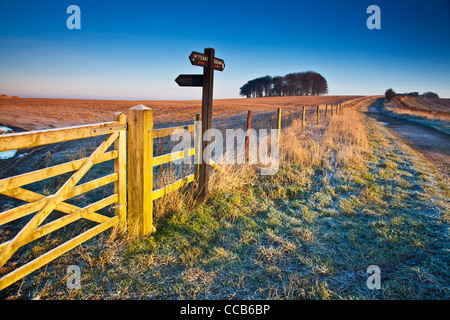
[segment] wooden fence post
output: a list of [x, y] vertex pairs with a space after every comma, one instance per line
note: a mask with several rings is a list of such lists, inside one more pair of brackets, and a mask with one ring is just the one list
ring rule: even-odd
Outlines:
[[333, 104], [331, 104], [331, 116], [333, 116]]
[[[119, 132], [119, 136], [114, 143], [114, 148], [118, 153], [118, 157], [114, 161], [114, 170], [118, 175], [118, 179], [114, 185], [115, 192], [118, 196], [118, 201], [117, 205], [115, 209], [115, 214], [119, 217], [119, 221], [118, 225], [121, 232], [125, 232], [127, 228], [127, 159], [126, 138], [127, 132], [124, 130]], [[121, 112], [114, 113], [114, 120], [122, 124], [127, 124], [127, 118], [126, 114]]]
[[138, 105], [128, 110], [128, 229], [129, 233], [142, 236], [154, 231], [153, 222], [153, 201], [152, 197], [153, 187], [153, 110], [143, 105]]
[[320, 120], [320, 116], [319, 111], [320, 113], [319, 106], [318, 104], [317, 107], [317, 124], [319, 124]]
[[200, 164], [202, 160], [202, 131], [201, 114], [196, 114], [196, 119], [195, 117], [196, 122], [194, 132], [194, 141], [195, 153], [194, 157], [195, 161], [195, 180], [198, 184], [199, 178]]
[[278, 108], [277, 119], [278, 138], [278, 145], [280, 145], [281, 129], [281, 108]]
[[213, 95], [214, 62], [215, 50], [212, 48], [205, 48], [204, 53], [208, 58], [203, 71], [203, 82], [202, 105], [202, 148], [202, 161], [199, 167], [198, 195], [198, 200], [202, 201], [205, 200], [209, 192], [209, 174], [210, 154], [208, 153], [203, 154], [210, 143], [211, 134], [209, 130], [212, 128], [212, 117]]
[[245, 156], [246, 162], [248, 158], [249, 146], [249, 142], [251, 126], [252, 111], [250, 110], [248, 111], [247, 122], [247, 130], [245, 144]]
[[325, 109], [325, 121], [327, 121], [328, 115], [328, 104], [326, 104]]
[[303, 106], [302, 109], [302, 129], [304, 129], [305, 125], [305, 106]]

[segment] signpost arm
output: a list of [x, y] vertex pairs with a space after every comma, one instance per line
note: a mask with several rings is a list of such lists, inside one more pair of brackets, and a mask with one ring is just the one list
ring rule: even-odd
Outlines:
[[213, 85], [214, 67], [214, 62], [215, 50], [212, 48], [205, 48], [204, 52], [208, 57], [208, 61], [204, 67], [203, 80], [202, 114], [201, 116], [202, 122], [202, 154], [203, 158], [200, 165], [199, 176], [199, 183], [198, 198], [203, 199], [207, 196], [209, 189], [209, 160], [210, 154], [205, 151], [210, 142], [210, 134], [207, 130], [211, 128], [212, 120]]

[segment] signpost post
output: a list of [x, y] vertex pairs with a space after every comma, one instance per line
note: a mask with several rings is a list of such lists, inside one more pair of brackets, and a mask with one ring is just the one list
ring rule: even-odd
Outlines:
[[215, 58], [215, 50], [212, 48], [205, 48], [203, 53], [196, 52], [194, 51], [190, 54], [189, 59], [192, 65], [203, 67], [203, 75], [179, 75], [175, 81], [176, 81], [179, 86], [203, 86], [202, 101], [202, 108], [201, 117], [202, 121], [201, 140], [201, 154], [198, 158], [201, 162], [199, 166], [198, 179], [198, 198], [201, 200], [205, 199], [209, 190], [209, 161], [210, 154], [204, 152], [211, 140], [209, 128], [211, 130], [212, 120], [213, 88], [214, 70], [223, 71], [225, 67], [225, 62], [221, 59]]

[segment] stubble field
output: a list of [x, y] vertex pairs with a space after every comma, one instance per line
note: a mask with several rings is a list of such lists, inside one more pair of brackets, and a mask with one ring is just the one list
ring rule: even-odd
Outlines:
[[[156, 100], [137, 101], [123, 100], [99, 100], [65, 99], [23, 98], [1, 98], [0, 103], [0, 124], [10, 127], [17, 127], [27, 130], [34, 130], [111, 121], [115, 112], [125, 112], [131, 107], [142, 104], [154, 110], [155, 125], [169, 125], [192, 121], [197, 113], [201, 113], [201, 100], [168, 101]], [[214, 101], [213, 112], [213, 119], [224, 119], [234, 116], [246, 114], [248, 110], [252, 110], [254, 114], [275, 111], [277, 107], [292, 108], [307, 106], [313, 106], [328, 103], [337, 103], [354, 98], [357, 96], [298, 96], [294, 97], [278, 97], [245, 99], [222, 99]]]

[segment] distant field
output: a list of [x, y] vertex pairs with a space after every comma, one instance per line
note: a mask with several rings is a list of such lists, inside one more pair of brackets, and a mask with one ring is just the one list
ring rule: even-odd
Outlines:
[[[194, 120], [195, 114], [201, 112], [201, 100], [169, 101], [156, 100], [140, 101], [64, 99], [26, 98], [1, 98], [0, 103], [0, 124], [8, 126], [18, 127], [28, 130], [32, 130], [100, 122], [105, 121], [111, 121], [114, 113], [120, 111], [125, 112], [131, 107], [142, 104], [154, 109], [155, 124], [171, 124]], [[244, 114], [251, 109], [254, 113], [274, 111], [278, 107], [292, 107], [311, 106], [328, 103], [336, 103], [358, 97], [359, 96], [296, 96], [292, 97], [272, 97], [245, 99], [223, 99], [214, 101], [213, 119], [223, 119], [235, 115]]]
[[419, 97], [406, 96], [402, 96], [397, 98], [401, 101], [407, 105], [420, 109], [426, 110], [449, 111], [450, 111], [450, 99], [429, 98]]
[[413, 107], [425, 110], [431, 110], [434, 109], [418, 101], [415, 97], [407, 96], [405, 97], [400, 97], [400, 100]]
[[421, 98], [416, 98], [419, 102], [428, 106], [434, 109], [442, 111], [450, 111], [450, 99], [443, 99], [431, 98], [427, 98], [419, 97]]

